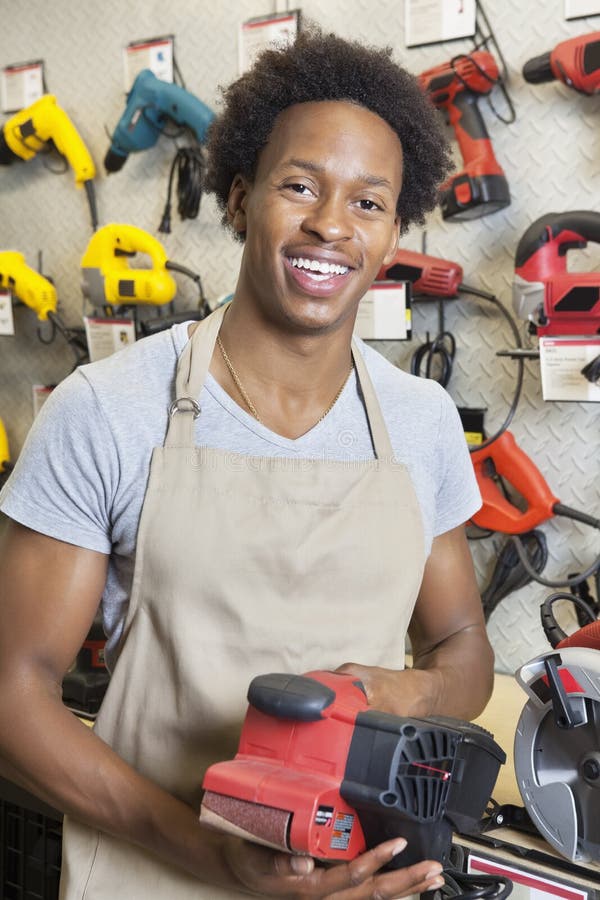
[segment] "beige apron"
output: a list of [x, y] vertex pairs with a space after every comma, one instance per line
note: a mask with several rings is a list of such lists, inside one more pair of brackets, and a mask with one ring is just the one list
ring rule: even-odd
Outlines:
[[[406, 631], [421, 581], [424, 563], [424, 540], [419, 506], [406, 467], [395, 462], [386, 426], [360, 351], [352, 349], [377, 459], [357, 462], [250, 457], [194, 445], [194, 421], [199, 409], [191, 399], [200, 397], [224, 311], [222, 306], [200, 324], [179, 359], [176, 382], [177, 403], [173, 404], [165, 445], [154, 450], [139, 530], [131, 600], [119, 657], [95, 729], [130, 765], [199, 811], [203, 772], [211, 762], [235, 755], [249, 681], [257, 674], [332, 669], [347, 661], [403, 668]], [[61, 900], [189, 900], [248, 897], [244, 894], [206, 885], [133, 846], [66, 819], [63, 849]]]

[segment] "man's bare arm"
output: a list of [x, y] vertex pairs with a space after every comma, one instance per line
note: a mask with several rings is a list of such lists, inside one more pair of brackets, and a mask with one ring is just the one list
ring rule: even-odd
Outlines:
[[426, 564], [421, 587], [409, 628], [414, 667], [401, 671], [347, 664], [339, 668], [357, 675], [364, 681], [371, 706], [396, 714], [424, 716], [442, 714], [469, 720], [478, 716], [487, 703], [493, 687], [493, 651], [488, 640], [482, 608], [471, 557], [463, 526], [459, 526], [435, 538]]

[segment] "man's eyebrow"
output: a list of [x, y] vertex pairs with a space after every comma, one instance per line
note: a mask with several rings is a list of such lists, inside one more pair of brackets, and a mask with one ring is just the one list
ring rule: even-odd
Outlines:
[[[293, 157], [286, 160], [281, 164], [281, 168], [299, 168], [317, 174], [321, 174], [325, 172], [324, 166], [311, 160]], [[368, 173], [359, 173], [356, 177], [356, 181], [375, 187], [386, 187], [392, 190], [392, 183], [386, 178]]]

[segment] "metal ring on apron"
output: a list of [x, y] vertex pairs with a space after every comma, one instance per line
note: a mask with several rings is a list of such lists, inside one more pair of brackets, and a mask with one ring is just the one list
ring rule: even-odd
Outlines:
[[[193, 398], [186, 396], [177, 399], [169, 406], [169, 418], [173, 417], [177, 412], [192, 412], [194, 419], [199, 417], [201, 410], [199, 404]], [[180, 407], [180, 404], [189, 404], [189, 408]]]

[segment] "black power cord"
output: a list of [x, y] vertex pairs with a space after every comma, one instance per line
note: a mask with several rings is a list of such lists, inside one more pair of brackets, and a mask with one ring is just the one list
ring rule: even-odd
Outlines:
[[544, 633], [553, 649], [563, 640], [568, 636], [558, 624], [554, 615], [553, 608], [554, 603], [559, 600], [566, 600], [575, 605], [578, 611], [582, 611], [584, 620], [583, 624], [590, 624], [596, 621], [596, 616], [594, 611], [585, 601], [572, 593], [558, 592], [552, 594], [544, 600], [540, 608], [540, 614], [541, 622]]
[[178, 272], [192, 279], [195, 283], [199, 292], [199, 298], [198, 309], [202, 311], [207, 316], [210, 312], [210, 307], [204, 293], [200, 274], [182, 265], [172, 261], [168, 260], [165, 265], [167, 269]]
[[[431, 341], [427, 333], [426, 342], [417, 349], [411, 359], [411, 373], [418, 376], [436, 380], [445, 388], [450, 379], [456, 347], [454, 336], [450, 332], [442, 331]], [[423, 364], [426, 364], [423, 372]], [[437, 368], [437, 374], [434, 373]]]
[[[438, 369], [437, 381], [446, 388], [451, 376], [456, 347], [454, 336], [444, 328], [443, 301], [440, 297], [438, 312], [439, 323], [438, 334], [433, 340], [428, 339], [413, 355], [411, 361], [411, 373], [419, 376], [431, 378], [435, 377], [433, 369]], [[481, 443], [470, 447], [471, 452], [487, 447], [500, 437], [509, 427], [515, 414], [520, 399], [524, 376], [524, 360], [522, 356], [516, 356], [518, 365], [516, 382], [512, 400], [505, 420], [496, 432]], [[509, 325], [518, 349], [522, 349], [521, 337], [514, 318], [494, 294], [460, 283], [457, 289], [459, 293], [482, 299], [495, 305]]]
[[167, 197], [158, 231], [167, 234], [171, 232], [171, 198], [174, 178], [177, 173], [177, 207], [179, 215], [182, 220], [196, 218], [201, 205], [204, 164], [202, 148], [198, 147], [182, 147], [178, 148], [171, 165], [168, 184]]
[[498, 875], [489, 875], [477, 873], [468, 873], [454, 869], [445, 869], [442, 874], [446, 884], [438, 891], [443, 898], [459, 897], [463, 900], [499, 900], [505, 900], [512, 892], [514, 886], [512, 881], [506, 877]]
[[[486, 622], [502, 600], [512, 592], [518, 590], [532, 581], [531, 576], [522, 564], [513, 542], [509, 539], [504, 544], [498, 556], [490, 581], [481, 594], [484, 616]], [[539, 574], [544, 569], [548, 556], [546, 536], [540, 531], [535, 529], [520, 536], [531, 567]]]
[[[471, 452], [487, 447], [500, 437], [509, 427], [515, 414], [520, 399], [524, 375], [524, 361], [522, 357], [517, 357], [518, 368], [514, 394], [506, 418], [496, 433], [486, 439], [480, 444], [470, 447]], [[460, 283], [458, 290], [462, 293], [480, 298], [493, 303], [508, 323], [513, 335], [517, 348], [522, 348], [521, 337], [515, 320], [495, 295]]]

